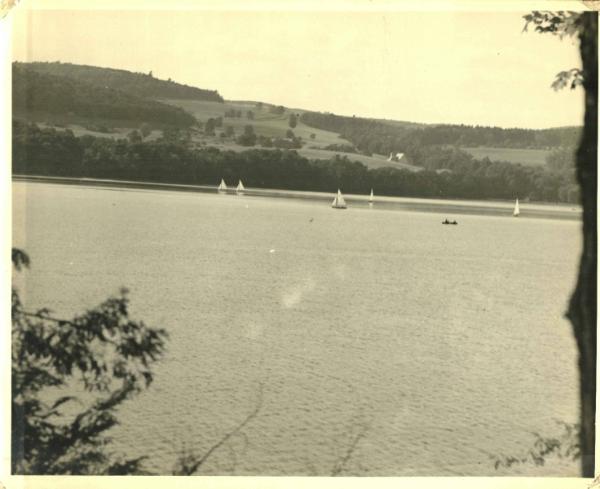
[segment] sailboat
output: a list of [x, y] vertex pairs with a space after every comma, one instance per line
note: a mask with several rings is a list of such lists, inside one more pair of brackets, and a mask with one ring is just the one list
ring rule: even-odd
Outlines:
[[222, 179], [218, 187], [218, 192], [225, 193], [227, 190], [228, 189], [226, 184], [224, 180]]
[[346, 203], [340, 191], [339, 188], [337, 194], [332, 203], [332, 207], [338, 209], [346, 209]]
[[371, 191], [370, 196], [368, 201], [370, 205], [372, 205], [374, 201], [374, 197], [373, 190], [372, 188]]
[[236, 189], [237, 194], [243, 194], [245, 190], [245, 188], [240, 178], [238, 185]]
[[513, 214], [514, 217], [518, 217], [520, 213], [518, 197], [516, 200], [514, 209]]

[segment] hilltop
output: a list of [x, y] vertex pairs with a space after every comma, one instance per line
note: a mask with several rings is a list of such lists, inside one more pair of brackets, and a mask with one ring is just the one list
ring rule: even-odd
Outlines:
[[239, 143], [240, 136], [245, 132], [247, 126], [251, 126], [256, 138], [256, 145], [266, 148], [293, 149], [306, 158], [329, 160], [337, 155], [345, 156], [352, 161], [358, 161], [370, 168], [392, 167], [408, 169], [414, 171], [421, 170], [408, 162], [408, 157], [403, 161], [388, 161], [388, 155], [366, 154], [358, 150], [353, 143], [334, 131], [310, 126], [304, 123], [302, 117], [307, 111], [260, 102], [246, 101], [225, 101], [222, 105], [213, 102], [173, 99], [161, 99], [161, 101], [181, 108], [195, 117], [203, 126], [203, 130], [192, 135], [192, 141], [201, 146], [213, 146], [223, 150], [244, 151], [249, 147]]
[[477, 158], [536, 166], [545, 164], [552, 152], [565, 147], [575, 147], [580, 136], [581, 127], [567, 127], [537, 130], [516, 128], [505, 129], [497, 127], [439, 124], [423, 125], [392, 121], [343, 116], [328, 113], [306, 112], [301, 117], [302, 122], [312, 127], [335, 132], [355, 145], [357, 149], [366, 154], [385, 154], [403, 152], [410, 156], [413, 162], [420, 166], [427, 166], [427, 152], [422, 151], [424, 147], [453, 148], [462, 150]]
[[159, 127], [172, 126], [181, 128], [188, 127], [196, 123], [194, 117], [179, 108], [153, 100], [149, 100], [121, 90], [93, 85], [86, 82], [68, 77], [41, 73], [21, 64], [13, 64], [12, 83], [13, 117], [21, 118], [30, 121], [41, 121], [51, 125], [80, 124], [88, 126], [92, 123], [97, 127], [104, 126], [108, 132], [108, 126], [117, 124], [135, 128], [144, 123]]
[[219, 102], [223, 102], [222, 96], [215, 90], [207, 90], [175, 82], [170, 79], [162, 80], [154, 77], [151, 72], [147, 74], [131, 72], [126, 70], [57, 62], [33, 62], [29, 63], [14, 63], [14, 65], [23, 66], [33, 71], [44, 74], [66, 77], [75, 80], [91, 84], [98, 87], [116, 89], [146, 99], [172, 98]]
[[[69, 129], [77, 136], [86, 135], [152, 141], [165, 138], [165, 129], [185, 130], [185, 134], [169, 134], [168, 139], [182, 140], [191, 148], [215, 147], [224, 151], [244, 152], [251, 148], [293, 150], [309, 160], [331, 160], [336, 158], [358, 162], [371, 169], [388, 167], [419, 172], [423, 170], [466, 173], [485, 171], [491, 175], [500, 172], [514, 172], [512, 165], [571, 172], [573, 165], [573, 149], [577, 144], [581, 127], [567, 127], [542, 130], [442, 124], [424, 124], [407, 121], [344, 116], [281, 106], [259, 101], [225, 101], [217, 92], [180, 84], [170, 80], [157, 80], [150, 74], [66, 63], [34, 63], [13, 63], [14, 106], [16, 118], [45, 127], [60, 125]], [[502, 164], [502, 168], [490, 169], [494, 163]]]

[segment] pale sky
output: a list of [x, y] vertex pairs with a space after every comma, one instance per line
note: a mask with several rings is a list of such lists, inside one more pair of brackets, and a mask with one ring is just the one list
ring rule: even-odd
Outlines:
[[219, 91], [224, 98], [234, 100], [257, 100], [291, 107], [353, 115], [431, 123], [457, 123], [539, 128], [581, 124], [583, 112], [583, 90], [554, 92], [550, 85], [558, 71], [580, 66], [576, 40], [523, 32], [523, 12], [414, 12], [381, 10], [313, 12], [286, 11], [112, 10], [29, 10], [18, 8], [13, 17], [13, 59], [21, 61], [58, 61], [118, 68], [147, 73], [152, 70], [155, 77]]

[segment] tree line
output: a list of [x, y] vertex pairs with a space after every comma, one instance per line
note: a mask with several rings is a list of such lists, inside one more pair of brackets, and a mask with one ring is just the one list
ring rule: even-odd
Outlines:
[[16, 62], [12, 65], [19, 65], [39, 73], [70, 78], [76, 81], [92, 84], [97, 87], [117, 89], [143, 98], [185, 99], [205, 101], [224, 102], [222, 96], [215, 90], [207, 90], [174, 82], [170, 79], [162, 80], [154, 77], [151, 71], [147, 74], [141, 73], [136, 73], [124, 70], [57, 62], [43, 62], [21, 63]]
[[79, 116], [84, 119], [100, 120], [105, 119], [126, 121], [135, 126], [145, 122], [160, 126], [170, 125], [178, 127], [187, 127], [196, 124], [196, 119], [183, 109], [143, 98], [117, 89], [100, 87], [71, 78], [40, 73], [19, 64], [13, 64], [12, 77], [13, 109], [16, 114], [44, 113], [67, 119]]
[[[338, 155], [329, 160], [308, 160], [293, 150], [281, 149], [251, 149], [243, 152], [223, 151], [213, 148], [192, 149], [185, 138], [166, 137], [146, 142], [139, 140], [100, 138], [87, 135], [77, 138], [68, 130], [61, 131], [13, 121], [13, 172], [20, 174], [137, 180], [171, 183], [214, 185], [223, 177], [227, 181], [237, 181], [240, 177], [249, 187], [321, 191], [329, 192], [341, 187], [347, 193], [368, 193], [373, 187], [379, 195], [443, 198], [496, 199], [529, 198], [533, 200], [576, 203], [579, 197], [570, 172], [550, 171], [544, 169], [471, 158], [468, 165], [464, 164], [461, 154], [455, 162], [444, 152], [426, 168], [417, 172], [389, 167], [369, 169], [363, 164]], [[443, 171], [447, 167], [452, 167], [452, 171]]]
[[406, 152], [414, 159], [413, 151], [417, 148], [434, 145], [473, 147], [484, 146], [509, 148], [550, 149], [567, 146], [572, 147], [578, 144], [581, 131], [581, 127], [568, 127], [538, 130], [528, 129], [507, 129], [495, 127], [460, 125], [433, 125], [397, 124], [362, 118], [341, 116], [329, 113], [305, 112], [300, 117], [301, 121], [309, 126], [337, 133], [357, 146], [362, 152], [385, 154], [392, 152]]

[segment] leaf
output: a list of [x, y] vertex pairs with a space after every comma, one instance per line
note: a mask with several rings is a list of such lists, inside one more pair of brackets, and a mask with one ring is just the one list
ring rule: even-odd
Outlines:
[[12, 248], [12, 254], [11, 252], [13, 266], [18, 272], [24, 267], [30, 267], [30, 259], [28, 255], [22, 250], [18, 248]]
[[54, 410], [63, 404], [70, 401], [77, 400], [77, 398], [73, 396], [64, 396], [55, 401], [51, 407], [51, 410]]

